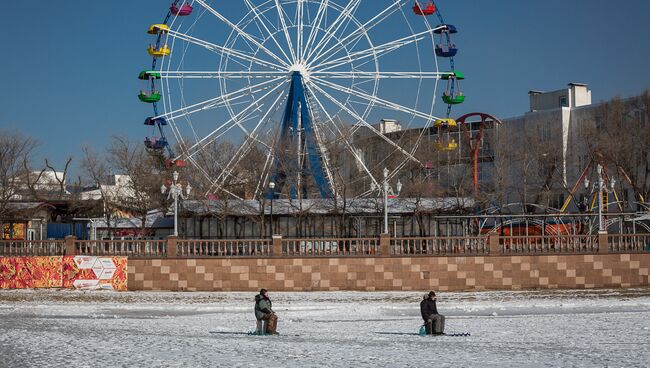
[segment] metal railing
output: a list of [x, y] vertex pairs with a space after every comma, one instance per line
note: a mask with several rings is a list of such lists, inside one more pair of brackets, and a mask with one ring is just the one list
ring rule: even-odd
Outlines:
[[65, 249], [65, 242], [62, 240], [0, 240], [0, 256], [59, 256], [64, 255]]
[[177, 240], [178, 255], [169, 254], [170, 257], [178, 256], [181, 257], [268, 257], [272, 256], [272, 240], [268, 239], [255, 239], [251, 240]]
[[499, 247], [500, 253], [505, 255], [518, 254], [527, 254], [531, 255], [546, 254], [590, 254], [599, 252], [599, 242], [598, 235], [548, 235], [540, 236], [507, 236], [499, 237]]
[[449, 256], [460, 255], [467, 256], [524, 254], [529, 255], [564, 254], [625, 253], [650, 252], [650, 234], [606, 234], [607, 248], [602, 250], [599, 241], [604, 237], [590, 234], [588, 235], [559, 235], [499, 236], [491, 235], [466, 237], [390, 238], [390, 248], [382, 251], [379, 238], [324, 238], [278, 239], [274, 250], [274, 239], [264, 239], [210, 240], [206, 239], [124, 240], [77, 240], [73, 238], [64, 240], [0, 240], [0, 256], [59, 256], [66, 255], [109, 256], [123, 256], [139, 258], [186, 257], [255, 257], [259, 258], [278, 257], [342, 257], [346, 256], [363, 257], [386, 256]]
[[610, 248], [609, 251], [615, 253], [646, 252], [650, 252], [650, 234], [618, 234], [616, 235], [608, 235], [608, 243]]
[[379, 254], [379, 238], [353, 238], [349, 239], [333, 238], [316, 238], [312, 239], [282, 239], [282, 256], [293, 257], [291, 256], [306, 257], [333, 256], [374, 256]]
[[75, 255], [100, 256], [115, 256], [140, 257], [165, 257], [167, 254], [167, 240], [74, 240]]

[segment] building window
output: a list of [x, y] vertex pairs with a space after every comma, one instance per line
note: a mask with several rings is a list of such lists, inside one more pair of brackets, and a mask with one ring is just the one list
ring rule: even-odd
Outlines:
[[559, 106], [562, 107], [568, 107], [568, 101], [567, 96], [560, 96], [559, 99]]

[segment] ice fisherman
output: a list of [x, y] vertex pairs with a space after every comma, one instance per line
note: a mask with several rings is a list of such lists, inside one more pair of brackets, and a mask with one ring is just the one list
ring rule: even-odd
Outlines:
[[431, 291], [427, 294], [425, 294], [423, 299], [420, 304], [421, 314], [424, 321], [426, 332], [427, 335], [434, 334], [444, 334], [445, 317], [438, 313], [436, 303], [436, 295], [434, 291]]
[[278, 317], [272, 309], [272, 303], [268, 296], [268, 291], [263, 288], [258, 295], [255, 296], [255, 307], [254, 309], [257, 322], [257, 333], [266, 334], [277, 334], [277, 323]]

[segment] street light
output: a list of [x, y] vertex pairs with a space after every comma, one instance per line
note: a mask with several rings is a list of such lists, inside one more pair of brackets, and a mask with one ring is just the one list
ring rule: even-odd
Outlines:
[[[614, 192], [615, 185], [616, 181], [614, 178], [609, 179], [609, 189], [605, 184], [605, 180], [603, 176], [603, 168], [599, 163], [597, 166], [598, 184], [597, 182], [598, 194], [598, 221], [599, 233], [606, 233], [605, 225], [603, 221], [603, 192], [610, 193]], [[584, 183], [585, 189], [589, 190], [590, 184], [591, 184], [587, 178], [585, 178]], [[596, 189], [596, 185], [595, 182], [592, 186], [591, 190], [592, 194]]]
[[274, 192], [275, 186], [276, 184], [272, 181], [268, 183], [268, 188], [269, 186], [271, 196], [270, 201], [271, 199], [270, 206], [270, 222], [269, 226], [271, 235], [272, 237], [274, 235], [273, 226], [273, 199], [275, 195], [275, 190]]
[[[170, 197], [174, 199], [174, 236], [178, 236], [178, 198], [185, 199], [183, 188], [182, 184], [178, 182], [179, 175], [177, 171], [174, 171], [173, 176], [173, 180], [169, 187], [163, 184], [161, 187], [161, 193], [163, 194], [167, 193], [168, 194], [167, 198], [169, 199]], [[185, 195], [189, 196], [192, 188], [188, 182], [185, 186]]]
[[[394, 198], [395, 195], [393, 191], [388, 182], [388, 178], [389, 170], [386, 168], [384, 168], [383, 173], [383, 182], [381, 186], [377, 186], [374, 182], [372, 185], [372, 190], [381, 190], [383, 193], [384, 215], [384, 229], [383, 234], [388, 234], [388, 208], [387, 204], [388, 196], [389, 191]], [[401, 191], [402, 184], [399, 178], [396, 184], [396, 190], [398, 196]]]

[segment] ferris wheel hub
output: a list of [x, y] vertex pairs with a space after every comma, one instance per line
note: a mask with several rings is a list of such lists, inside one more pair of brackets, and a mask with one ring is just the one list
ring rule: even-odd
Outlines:
[[304, 78], [302, 79], [308, 80], [309, 78], [309, 72], [306, 65], [303, 63], [295, 63], [289, 67], [289, 75], [293, 75], [296, 71], [297, 72]]

